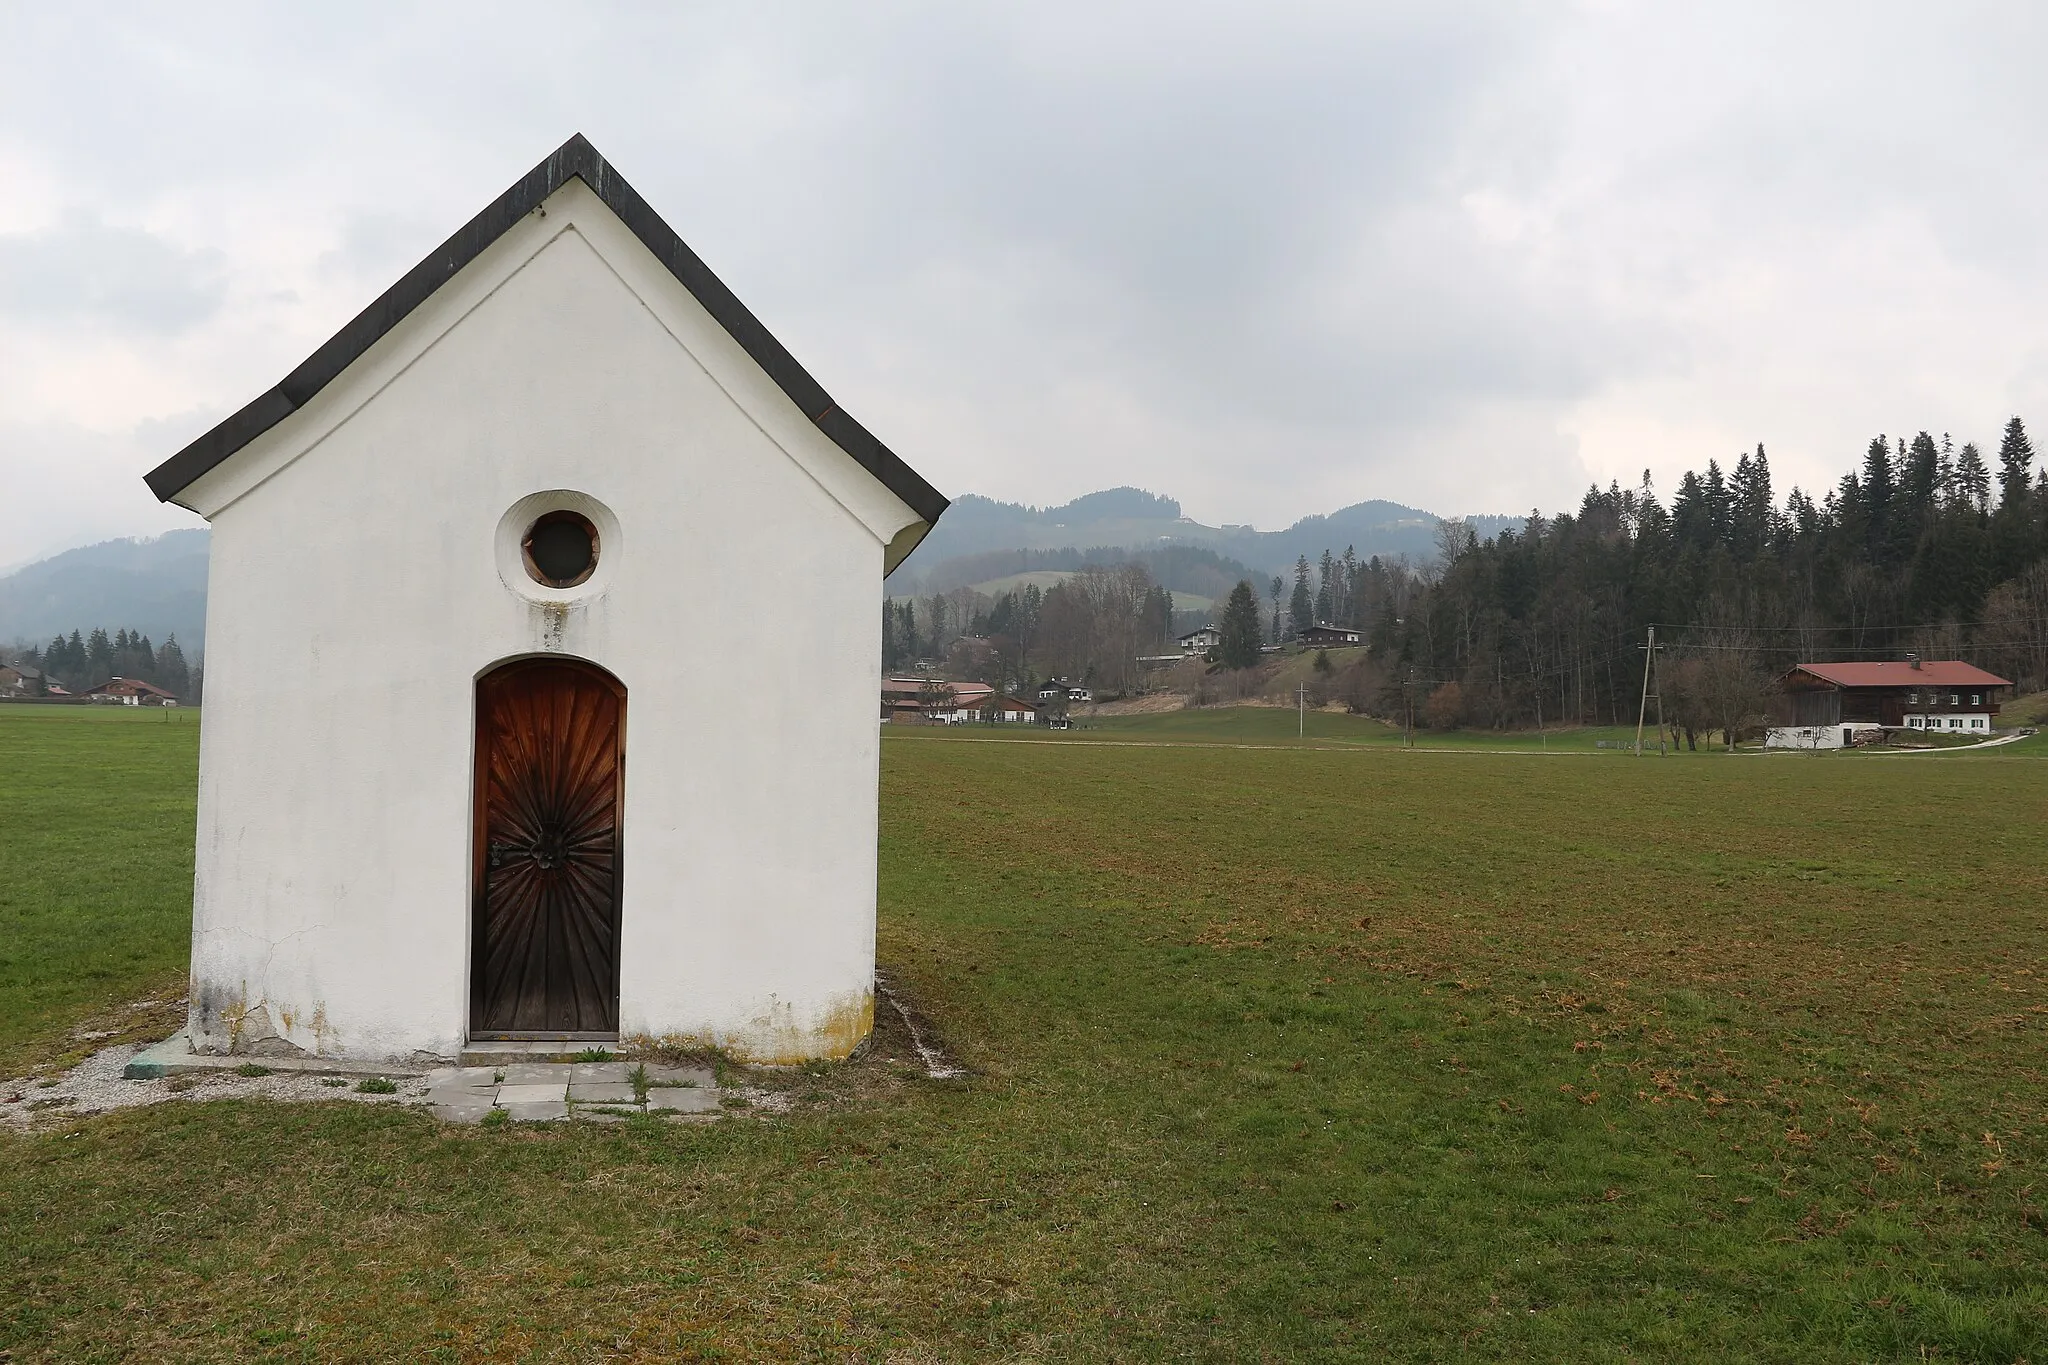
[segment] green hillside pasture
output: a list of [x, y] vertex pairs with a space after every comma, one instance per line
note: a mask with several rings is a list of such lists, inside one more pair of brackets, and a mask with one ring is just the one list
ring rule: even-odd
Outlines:
[[4, 777], [4, 813], [0, 813], [0, 1076], [18, 1074], [26, 1064], [78, 1052], [70, 1028], [89, 1022], [99, 1031], [159, 1028], [178, 1012], [167, 1004], [132, 1016], [122, 1008], [139, 999], [173, 1000], [183, 994], [191, 924], [194, 818], [199, 715], [192, 710], [0, 704], [0, 777]]
[[[1237, 704], [1126, 716], [1083, 717], [1078, 723], [1087, 728], [1062, 733], [1058, 738], [1254, 744], [1391, 747], [1404, 746], [1403, 728], [1383, 720], [1328, 710], [1308, 710], [1300, 723], [1306, 734], [1297, 734], [1297, 712], [1293, 707]], [[1634, 725], [1552, 727], [1545, 730], [1495, 731], [1479, 727], [1438, 732], [1417, 726], [1411, 741], [1416, 748], [1518, 752], [1584, 753], [1633, 757], [1632, 751], [1611, 746], [1632, 746], [1637, 734]], [[1989, 750], [1957, 749], [1954, 758], [2048, 756], [2048, 732]], [[1851, 757], [1846, 751], [1759, 754], [1751, 747], [1732, 757], [1747, 760], [1763, 757], [1773, 761], [1826, 761]], [[1726, 759], [1731, 757], [1717, 740], [1702, 739], [1697, 750], [1673, 749], [1671, 756]], [[1006, 736], [1048, 738], [1048, 733], [992, 727], [969, 727], [967, 735], [1000, 732]], [[1645, 743], [1654, 751], [1655, 728], [1645, 731]], [[1889, 755], [1856, 753], [1858, 759]]]
[[[0, 1137], [0, 1345], [13, 1359], [1474, 1360], [2010, 1361], [2048, 1358], [2043, 1139], [2048, 1133], [2048, 868], [2040, 855], [2048, 766], [2034, 761], [1602, 761], [1456, 753], [951, 742], [884, 743], [880, 950], [973, 1072], [964, 1082], [919, 1080], [893, 1032], [863, 1062], [783, 1074], [791, 1110], [704, 1127], [446, 1128], [404, 1110], [220, 1101], [103, 1116], [46, 1137]], [[73, 757], [146, 732], [79, 725], [28, 779], [98, 769]], [[120, 782], [77, 809], [74, 886], [98, 875], [97, 818]], [[45, 956], [83, 961], [82, 952], [45, 938]]]
[[[1231, 744], [1333, 745], [1401, 748], [1405, 740], [1402, 728], [1379, 719], [1329, 710], [1309, 710], [1298, 718], [1295, 708], [1276, 706], [1217, 706], [1121, 717], [1103, 717], [1087, 720], [1088, 730], [1067, 733], [1089, 737]], [[1411, 738], [1417, 747], [1434, 748], [1604, 753], [1595, 741], [1634, 742], [1634, 727], [1576, 727], [1537, 731], [1499, 732], [1481, 729], [1431, 731], [1418, 727]]]

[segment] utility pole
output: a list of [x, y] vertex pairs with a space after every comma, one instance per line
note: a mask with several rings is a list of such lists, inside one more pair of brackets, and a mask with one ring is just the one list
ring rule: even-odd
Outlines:
[[1298, 683], [1298, 737], [1305, 738], [1305, 685]]
[[1412, 736], [1414, 704], [1413, 689], [1415, 685], [1417, 670], [1411, 667], [1407, 681], [1403, 685], [1405, 708], [1404, 748], [1412, 748]]
[[1651, 699], [1655, 701], [1659, 730], [1659, 742], [1658, 747], [1660, 756], [1668, 756], [1669, 752], [1666, 745], [1665, 720], [1661, 702], [1661, 662], [1659, 658], [1659, 648], [1653, 645], [1649, 650], [1652, 661], [1651, 684]]
[[1642, 739], [1647, 710], [1651, 667], [1656, 647], [1655, 640], [1655, 627], [1652, 623], [1648, 628], [1648, 641], [1645, 647], [1646, 653], [1638, 725], [1635, 743], [1635, 756], [1640, 757], [1642, 753]]

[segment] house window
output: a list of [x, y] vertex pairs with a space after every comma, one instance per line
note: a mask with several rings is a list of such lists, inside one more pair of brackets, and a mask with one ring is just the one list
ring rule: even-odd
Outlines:
[[1974, 719], [1974, 728], [1984, 729], [1988, 729], [1988, 718], [1980, 716]]
[[586, 581], [595, 569], [599, 548], [596, 529], [588, 519], [576, 512], [563, 509], [546, 513], [535, 521], [522, 541], [522, 553], [527, 572], [535, 581], [554, 588], [574, 587]]
[[1919, 705], [1920, 697], [1918, 690], [1909, 692], [1908, 703], [1914, 705]]
[[1976, 706], [1981, 704], [1981, 693], [1973, 693], [1971, 696], [1971, 705]]
[[1960, 700], [1959, 694], [1955, 693], [1950, 693], [1950, 704], [1953, 705], [1959, 704]]

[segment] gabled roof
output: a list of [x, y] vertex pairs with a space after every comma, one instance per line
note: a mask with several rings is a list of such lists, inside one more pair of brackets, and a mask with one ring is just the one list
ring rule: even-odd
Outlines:
[[140, 679], [129, 679], [117, 676], [98, 686], [88, 690], [87, 695], [132, 695], [149, 694], [171, 699], [175, 694], [163, 688]]
[[145, 481], [160, 501], [167, 501], [304, 405], [382, 337], [512, 227], [573, 178], [583, 180], [798, 407], [827, 436], [931, 526], [950, 502], [842, 409], [580, 133], [528, 173], [385, 292], [276, 385], [150, 472]]
[[1958, 661], [1924, 661], [1917, 666], [1905, 661], [1801, 663], [1794, 669], [1841, 687], [1904, 687], [1916, 685], [1939, 687], [1972, 686], [1980, 687], [2011, 686], [2010, 681], [1969, 664]]

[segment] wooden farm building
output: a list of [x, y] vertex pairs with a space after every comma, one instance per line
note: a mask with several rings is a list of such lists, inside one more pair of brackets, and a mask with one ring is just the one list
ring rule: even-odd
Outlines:
[[1780, 679], [1783, 724], [1773, 728], [1766, 742], [1772, 747], [1832, 748], [1854, 743], [1856, 733], [1885, 729], [1921, 730], [1943, 733], [1989, 735], [2008, 680], [1961, 661], [1909, 661], [1800, 663]]

